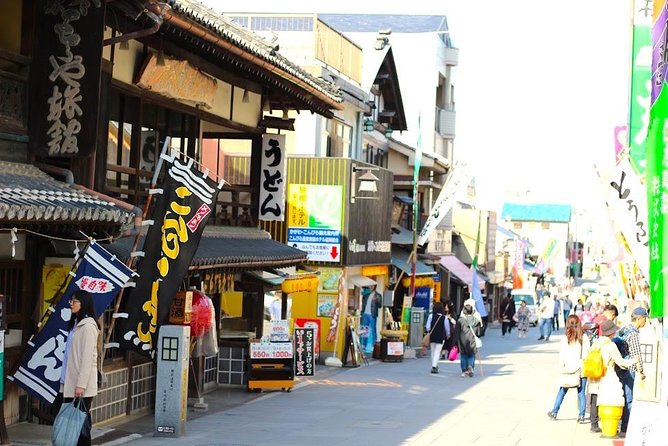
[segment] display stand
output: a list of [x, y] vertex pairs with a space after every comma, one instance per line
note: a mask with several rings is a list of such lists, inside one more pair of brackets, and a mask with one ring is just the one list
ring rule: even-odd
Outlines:
[[280, 389], [290, 392], [294, 385], [294, 378], [293, 353], [292, 342], [270, 343], [256, 341], [258, 342], [250, 342], [249, 363], [249, 373], [247, 385], [248, 391], [260, 391], [264, 389]]
[[264, 389], [279, 389], [290, 392], [294, 385], [294, 361], [293, 342], [288, 333], [288, 323], [284, 321], [271, 321], [272, 325], [270, 336], [260, 341], [251, 341], [249, 345], [248, 376], [247, 391], [260, 391]]
[[346, 338], [343, 356], [343, 365], [347, 367], [347, 360], [349, 352], [351, 356], [352, 367], [358, 367], [363, 363], [368, 366], [369, 364], [368, 360], [362, 348], [356, 331], [354, 325], [353, 318], [348, 318], [348, 328], [346, 332]]

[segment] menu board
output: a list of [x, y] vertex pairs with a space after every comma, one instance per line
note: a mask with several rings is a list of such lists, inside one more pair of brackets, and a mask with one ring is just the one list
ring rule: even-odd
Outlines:
[[295, 352], [295, 376], [314, 376], [315, 346], [314, 337], [315, 339], [315, 330], [312, 328], [295, 328], [294, 332]]

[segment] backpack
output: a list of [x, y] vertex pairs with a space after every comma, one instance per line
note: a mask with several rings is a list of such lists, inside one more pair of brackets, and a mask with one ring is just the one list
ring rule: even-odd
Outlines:
[[616, 345], [622, 357], [626, 359], [630, 357], [630, 352], [628, 346], [627, 339], [626, 339], [630, 332], [627, 328], [628, 327], [624, 327], [620, 329], [612, 339], [612, 340]]
[[595, 349], [591, 349], [586, 357], [583, 361], [582, 370], [582, 376], [589, 378], [598, 379], [602, 377], [605, 373], [606, 369], [601, 353], [600, 348]]

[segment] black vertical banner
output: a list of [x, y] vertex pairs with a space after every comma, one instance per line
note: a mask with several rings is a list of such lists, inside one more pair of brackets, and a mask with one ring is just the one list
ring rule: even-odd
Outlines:
[[294, 334], [295, 352], [294, 356], [295, 360], [295, 376], [314, 376], [315, 355], [314, 328], [294, 328]]
[[103, 42], [105, 8], [103, 0], [44, 0], [36, 2], [36, 43], [32, 57], [30, 73], [30, 146], [34, 154], [45, 156], [70, 157], [88, 156], [95, 148], [98, 112], [98, 99]]
[[154, 357], [159, 327], [167, 321], [170, 305], [180, 287], [198, 246], [205, 226], [210, 214], [215, 211], [215, 205], [219, 186], [209, 178], [203, 178], [202, 173], [192, 168], [192, 161], [187, 165], [176, 159], [172, 159], [166, 165], [166, 175], [162, 187], [163, 193], [157, 196], [151, 215], [154, 222], [147, 234], [143, 246], [144, 256], [138, 266], [139, 277], [136, 287], [128, 298], [124, 300], [124, 319], [120, 319], [120, 328], [122, 335], [121, 348], [134, 350], [143, 355]]

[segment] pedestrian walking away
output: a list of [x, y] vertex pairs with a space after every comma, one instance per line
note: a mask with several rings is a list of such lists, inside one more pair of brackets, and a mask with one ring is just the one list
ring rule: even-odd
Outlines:
[[455, 344], [453, 335], [455, 329], [456, 321], [453, 317], [454, 311], [454, 306], [452, 301], [447, 301], [444, 305], [444, 312], [447, 322], [449, 326], [449, 331], [450, 335], [445, 340], [441, 355], [442, 359], [444, 359], [450, 356], [450, 352], [452, 348]]
[[473, 308], [475, 303], [472, 299], [468, 299], [464, 304], [462, 315], [457, 321], [455, 331], [456, 344], [460, 353], [460, 363], [462, 372], [461, 376], [474, 377], [475, 357], [478, 352], [478, 345], [479, 340], [476, 336], [481, 328], [482, 324], [479, 318], [475, 317]]
[[554, 301], [551, 297], [550, 293], [546, 292], [543, 300], [540, 306], [538, 311], [539, 315], [539, 322], [540, 336], [537, 340], [542, 340], [549, 341], [550, 336], [552, 332], [552, 320], [554, 316]]
[[573, 306], [573, 302], [572, 301], [568, 295], [564, 295], [562, 299], [561, 305], [563, 313], [563, 318], [565, 324], [567, 322], [566, 321], [571, 312]]
[[560, 373], [559, 388], [552, 410], [548, 412], [548, 417], [552, 419], [556, 419], [559, 410], [566, 394], [570, 388], [577, 388], [578, 400], [578, 423], [585, 424], [586, 396], [586, 379], [582, 374], [582, 367], [583, 359], [587, 356], [589, 349], [589, 341], [587, 337], [583, 332], [579, 318], [573, 314], [567, 320], [565, 325], [566, 331], [566, 335], [562, 340], [560, 347], [559, 360]]
[[528, 332], [530, 311], [526, 304], [526, 300], [522, 300], [516, 314], [517, 321], [518, 335], [519, 338], [526, 338]]
[[449, 320], [446, 316], [444, 310], [444, 306], [442, 302], [436, 302], [433, 306], [433, 311], [428, 317], [425, 328], [429, 333], [430, 342], [431, 364], [431, 373], [438, 374], [438, 363], [441, 357], [441, 353], [445, 340], [451, 337]]
[[[559, 321], [559, 317], [561, 312], [561, 306], [560, 299], [555, 294], [554, 299], [554, 308], [553, 325], [553, 329], [554, 331], [558, 331], [560, 327]], [[566, 321], [566, 319], [563, 320]]]
[[633, 390], [636, 374], [639, 374], [641, 380], [645, 379], [643, 364], [638, 336], [640, 328], [644, 327], [647, 321], [648, 313], [646, 309], [642, 307], [636, 307], [631, 314], [631, 323], [619, 330], [617, 334], [613, 339], [624, 359], [636, 358], [636, 363], [627, 369], [620, 368], [616, 368], [617, 374], [623, 386], [625, 402], [622, 417], [620, 428], [620, 435], [624, 437], [627, 430], [633, 398]]
[[66, 342], [60, 379], [62, 398], [63, 403], [72, 402], [76, 399], [83, 398], [83, 409], [88, 413], [78, 440], [77, 446], [86, 446], [91, 445], [91, 424], [90, 412], [92, 400], [97, 394], [98, 387], [97, 380], [97, 342], [99, 331], [99, 327], [95, 317], [95, 310], [93, 298], [89, 292], [82, 290], [78, 290], [73, 294], [70, 304], [72, 313], [69, 323], [70, 330]]
[[592, 345], [591, 350], [599, 350], [602, 360], [603, 366], [603, 372], [600, 378], [588, 378], [588, 391], [590, 395], [590, 415], [591, 431], [597, 433], [602, 431], [599, 425], [599, 405], [608, 406], [622, 406], [624, 403], [623, 390], [622, 385], [615, 371], [615, 366], [625, 369], [627, 369], [637, 362], [638, 358], [623, 359], [615, 343], [611, 342], [611, 338], [616, 334], [619, 328], [612, 320], [606, 320], [601, 323], [599, 333], [599, 337]]
[[508, 294], [502, 303], [501, 307], [500, 320], [502, 324], [502, 336], [505, 336], [506, 333], [510, 334], [512, 330], [513, 324], [513, 317], [516, 311], [514, 302], [513, 297]]

